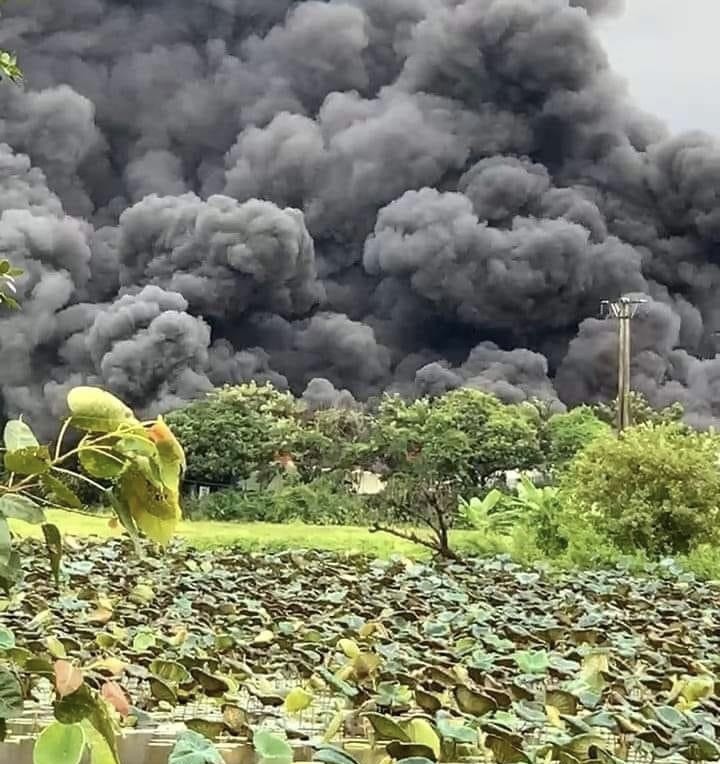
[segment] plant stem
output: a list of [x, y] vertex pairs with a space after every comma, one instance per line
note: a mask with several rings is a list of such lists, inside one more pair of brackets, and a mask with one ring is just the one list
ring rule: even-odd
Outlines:
[[64, 438], [66, 434], [72, 418], [68, 418], [64, 422], [58, 437], [55, 453], [54, 460], [58, 461], [61, 455], [62, 446]]

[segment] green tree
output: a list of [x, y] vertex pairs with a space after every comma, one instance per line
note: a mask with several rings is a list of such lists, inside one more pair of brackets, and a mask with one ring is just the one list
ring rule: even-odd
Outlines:
[[505, 405], [491, 395], [472, 389], [459, 389], [434, 400], [426, 399], [407, 402], [396, 396], [387, 397], [381, 402], [372, 433], [372, 448], [375, 458], [384, 460], [389, 475], [385, 491], [377, 498], [391, 506], [394, 517], [413, 525], [423, 524], [433, 532], [431, 541], [412, 532], [382, 524], [374, 525], [374, 530], [387, 532], [428, 546], [447, 558], [454, 556], [449, 544], [449, 532], [455, 523], [460, 495], [472, 495], [485, 486], [490, 477], [504, 470], [525, 469], [538, 465], [541, 459], [538, 428], [540, 419], [530, 407]]
[[280, 457], [291, 454], [293, 446], [299, 441], [299, 406], [291, 394], [279, 391], [270, 385], [259, 385], [253, 383], [223, 388], [200, 400], [169, 414], [166, 419], [186, 449], [188, 468], [187, 477], [200, 482], [233, 483], [248, 478], [255, 473], [272, 473]]
[[718, 540], [720, 513], [720, 471], [718, 464], [720, 441], [716, 435], [696, 432], [677, 423], [649, 423], [628, 429], [619, 437], [607, 435], [596, 438], [574, 459], [562, 477], [561, 492], [565, 517], [571, 530], [573, 524], [590, 525], [597, 534], [623, 551], [643, 550], [654, 556], [687, 552], [697, 545]]
[[291, 448], [297, 467], [304, 478], [311, 479], [320, 474], [335, 472], [340, 480], [353, 468], [363, 466], [371, 455], [369, 443], [372, 420], [369, 414], [360, 409], [319, 409], [302, 417], [301, 426], [297, 428]]
[[[630, 416], [632, 424], [679, 422], [685, 413], [681, 403], [677, 403], [658, 409], [652, 407], [645, 396], [641, 392], [631, 391], [630, 396]], [[611, 404], [596, 404], [593, 409], [599, 418], [614, 427], [617, 420], [617, 398]]]
[[597, 437], [611, 433], [611, 426], [598, 417], [592, 408], [585, 406], [580, 406], [566, 413], [553, 415], [544, 424], [542, 432], [542, 446], [546, 461], [546, 465], [551, 469], [557, 469], [572, 459], [576, 454]]

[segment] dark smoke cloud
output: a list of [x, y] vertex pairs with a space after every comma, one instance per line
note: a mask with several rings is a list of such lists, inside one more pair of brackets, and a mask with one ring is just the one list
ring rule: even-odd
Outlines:
[[408, 395], [433, 394], [468, 384], [513, 402], [541, 399], [555, 408], [614, 396], [616, 365], [615, 326], [595, 318], [602, 299], [640, 292], [647, 300], [633, 326], [633, 384], [658, 405], [681, 400], [693, 424], [706, 425], [720, 420], [720, 361], [715, 359], [720, 313], [716, 297], [720, 284], [720, 146], [702, 133], [671, 137], [658, 121], [634, 108], [608, 62], [593, 26], [593, 17], [622, 10], [615, 0], [326, 0], [75, 0], [45, 4], [7, 0], [0, 42], [21, 54], [28, 84], [0, 86], [0, 248], [27, 272], [18, 286], [24, 310], [2, 317], [0, 391], [7, 414], [23, 411], [41, 428], [62, 412], [64, 392], [74, 383], [102, 384], [122, 395], [142, 411], [164, 411], [226, 382], [266, 379], [303, 397], [310, 408], [348, 404], [392, 389]]

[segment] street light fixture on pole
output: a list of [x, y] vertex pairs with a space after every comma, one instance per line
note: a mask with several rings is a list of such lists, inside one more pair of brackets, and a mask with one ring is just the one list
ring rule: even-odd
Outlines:
[[643, 299], [633, 299], [626, 297], [613, 301], [606, 300], [601, 302], [601, 315], [618, 319], [618, 390], [617, 413], [617, 429], [619, 433], [630, 426], [630, 347], [631, 341], [630, 322], [636, 315], [640, 305], [648, 301]]

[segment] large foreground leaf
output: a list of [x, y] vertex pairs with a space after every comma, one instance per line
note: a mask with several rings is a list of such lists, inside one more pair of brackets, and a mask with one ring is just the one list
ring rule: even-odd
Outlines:
[[67, 725], [55, 722], [41, 732], [35, 743], [33, 754], [33, 764], [79, 764], [85, 748], [85, 735], [83, 729], [79, 724]]

